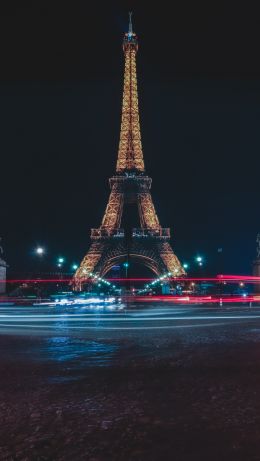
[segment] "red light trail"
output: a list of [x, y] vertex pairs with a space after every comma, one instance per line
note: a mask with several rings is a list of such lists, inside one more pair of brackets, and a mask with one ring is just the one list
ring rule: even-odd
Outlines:
[[[168, 277], [161, 280], [163, 282], [167, 281], [186, 282], [216, 282], [220, 283], [223, 282], [227, 282], [231, 283], [234, 282], [238, 282], [255, 283], [260, 282], [260, 276], [242, 275], [218, 275], [215, 277]], [[57, 278], [53, 279], [7, 279], [5, 283], [68, 283], [72, 281], [72, 278]], [[106, 280], [110, 282], [151, 282], [156, 280], [153, 278], [133, 278], [107, 278]], [[96, 279], [86, 279], [86, 282], [93, 282], [97, 283], [99, 282], [98, 278]], [[0, 281], [0, 283], [4, 283], [4, 281]]]
[[243, 302], [241, 303], [260, 302], [260, 295], [235, 296], [177, 296], [171, 295], [173, 296], [152, 296], [148, 295], [146, 296], [135, 296], [123, 297], [124, 300], [132, 301], [139, 302], [137, 301], [144, 302], [168, 302], [182, 304], [204, 304], [208, 303], [221, 304], [227, 303], [229, 304], [234, 303], [238, 303]]
[[[247, 304], [255, 302], [260, 303], [260, 295], [249, 295], [243, 296], [233, 295], [213, 295], [211, 296], [207, 295], [203, 296], [199, 295], [185, 295], [181, 296], [175, 295], [145, 295], [141, 296], [137, 295], [124, 295], [120, 297], [123, 302], [142, 302], [146, 303], [153, 302], [170, 303], [182, 305], [209, 304], [220, 304], [218, 305], [227, 304], [240, 303]], [[21, 303], [28, 302], [32, 302], [32, 299], [28, 298], [17, 299], [16, 297], [2, 297], [1, 300], [3, 302], [16, 302]], [[46, 303], [48, 300], [46, 297]]]

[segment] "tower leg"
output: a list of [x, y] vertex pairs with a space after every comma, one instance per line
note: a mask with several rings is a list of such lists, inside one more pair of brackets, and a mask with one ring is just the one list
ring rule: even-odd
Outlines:
[[170, 272], [174, 275], [179, 275], [177, 276], [185, 275], [185, 272], [180, 262], [177, 257], [174, 253], [172, 248], [169, 242], [163, 242], [160, 246], [160, 255], [166, 267], [168, 272]]
[[80, 266], [75, 273], [73, 285], [75, 290], [81, 291], [82, 287], [82, 283], [88, 279], [95, 271], [96, 274], [96, 268], [99, 261], [104, 251], [104, 246], [101, 241], [97, 242], [93, 242], [90, 247], [86, 255], [82, 261]]

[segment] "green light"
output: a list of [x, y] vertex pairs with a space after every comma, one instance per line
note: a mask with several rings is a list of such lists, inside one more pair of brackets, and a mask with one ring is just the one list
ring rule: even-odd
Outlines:
[[128, 266], [129, 268], [129, 264], [130, 263], [126, 262], [122, 265], [127, 268]]
[[62, 264], [63, 262], [64, 264], [64, 259], [65, 258], [62, 257], [58, 258], [58, 263]]
[[184, 263], [183, 266], [184, 269], [186, 269], [190, 266], [186, 263]]
[[73, 270], [75, 270], [79, 267], [78, 266], [77, 264], [73, 264], [72, 267]]

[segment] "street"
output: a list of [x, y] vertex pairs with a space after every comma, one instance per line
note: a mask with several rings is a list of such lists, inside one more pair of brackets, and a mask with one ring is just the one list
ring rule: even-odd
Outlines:
[[146, 460], [172, 459], [181, 460], [258, 460], [260, 448], [259, 412], [260, 406], [258, 395], [260, 383], [260, 308], [246, 305], [225, 307], [166, 306], [158, 304], [115, 305], [105, 309], [30, 307], [2, 307], [0, 311], [0, 411], [0, 459], [7, 460]]

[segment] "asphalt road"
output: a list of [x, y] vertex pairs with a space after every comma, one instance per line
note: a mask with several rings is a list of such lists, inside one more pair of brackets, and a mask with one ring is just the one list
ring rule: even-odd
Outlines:
[[258, 397], [260, 384], [260, 308], [245, 305], [220, 307], [176, 306], [140, 303], [136, 305], [117, 305], [104, 309], [29, 307], [0, 307], [0, 459], [7, 460], [124, 460], [194, 460], [231, 461], [258, 460], [260, 452], [260, 402]]
[[231, 326], [235, 324], [258, 323], [260, 319], [260, 307], [251, 307], [246, 303], [240, 306], [228, 306], [222, 307], [214, 305], [209, 307], [189, 306], [184, 305], [178, 306], [160, 303], [139, 304], [116, 304], [104, 307], [100, 306], [82, 307], [14, 306], [0, 307], [0, 334], [6, 334], [45, 335], [43, 334], [58, 335], [66, 332], [70, 334], [92, 335], [98, 336], [100, 332], [108, 331], [111, 338], [117, 337], [116, 331], [123, 332], [127, 338], [128, 332], [136, 331], [173, 330], [183, 328], [216, 327], [220, 325]]

